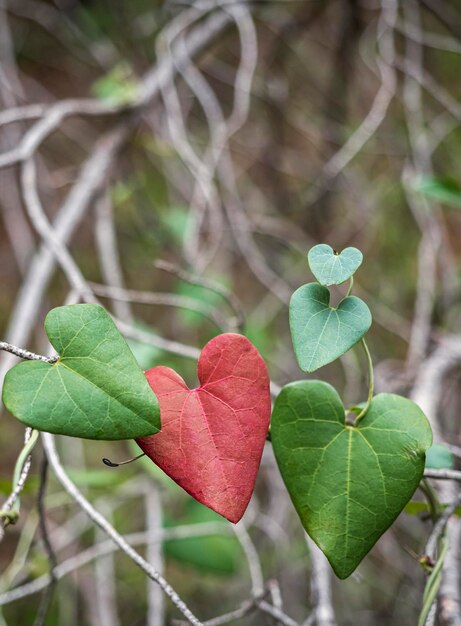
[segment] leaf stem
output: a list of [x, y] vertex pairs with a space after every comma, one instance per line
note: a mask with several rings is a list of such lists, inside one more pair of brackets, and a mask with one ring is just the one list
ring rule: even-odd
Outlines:
[[372, 359], [368, 347], [364, 338], [362, 338], [361, 343], [364, 349], [366, 355], [368, 368], [369, 377], [369, 381], [368, 394], [367, 401], [365, 406], [362, 410], [357, 416], [355, 420], [355, 425], [357, 425], [364, 416], [365, 416], [369, 409], [373, 398], [374, 388], [374, 376]]
[[124, 461], [118, 462], [114, 462], [107, 458], [103, 458], [102, 461], [106, 466], [113, 468], [120, 467], [118, 466], [129, 464], [145, 456], [147, 454], [143, 452], [135, 457]]
[[354, 280], [353, 276], [351, 276], [350, 279], [349, 287], [345, 297], [349, 297], [351, 294], [353, 288]]

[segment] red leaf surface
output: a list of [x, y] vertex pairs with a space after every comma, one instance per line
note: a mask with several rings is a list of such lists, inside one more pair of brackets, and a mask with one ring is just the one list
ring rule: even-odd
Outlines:
[[159, 433], [136, 440], [143, 451], [167, 474], [194, 498], [234, 523], [242, 517], [252, 495], [270, 420], [271, 407], [268, 374], [264, 360], [248, 339], [238, 334], [227, 333], [215, 337], [203, 348], [198, 363], [199, 388], [191, 390], [173, 369], [162, 366], [154, 367], [146, 372], [146, 376], [159, 401], [162, 428]]

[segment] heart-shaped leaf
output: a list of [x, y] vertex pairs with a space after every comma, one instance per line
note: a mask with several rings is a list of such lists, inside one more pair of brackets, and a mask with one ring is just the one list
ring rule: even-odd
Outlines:
[[350, 575], [384, 532], [393, 522], [411, 498], [423, 475], [426, 449], [432, 444], [432, 434], [428, 421], [418, 406], [408, 399], [392, 394], [380, 394], [373, 398], [369, 410], [357, 426], [345, 424], [345, 411], [339, 396], [333, 387], [321, 381], [299, 381], [285, 386], [276, 400], [271, 423], [271, 440], [281, 474], [305, 529], [327, 557], [339, 579]]
[[242, 516], [251, 497], [268, 429], [271, 408], [268, 373], [263, 359], [249, 340], [239, 334], [227, 333], [215, 337], [202, 350], [198, 363], [199, 388], [191, 390], [174, 370], [160, 366], [147, 371], [146, 376], [160, 403], [162, 431], [153, 436], [136, 440], [140, 447], [160, 468], [196, 499], [232, 522], [237, 522]]
[[328, 289], [316, 283], [309, 283], [298, 288], [291, 297], [290, 306], [290, 327], [294, 349], [299, 366], [304, 372], [312, 372], [324, 365], [333, 361], [346, 352], [362, 338], [369, 328], [372, 321], [371, 314], [366, 304], [356, 296], [349, 296], [343, 299], [337, 308], [329, 307], [330, 294]]
[[27, 425], [43, 431], [85, 438], [110, 440], [129, 439], [158, 432], [160, 425], [158, 402], [128, 346], [109, 315], [102, 306], [90, 304], [78, 304], [56, 308], [49, 312], [45, 321], [45, 329], [51, 343], [60, 356], [59, 360], [54, 364], [38, 361], [29, 361], [18, 364], [7, 373], [3, 389], [3, 401], [10, 412]]
[[308, 261], [310, 269], [319, 283], [325, 286], [341, 284], [350, 278], [362, 263], [363, 255], [357, 248], [351, 247], [346, 248], [339, 254], [334, 251], [332, 247], [326, 244], [320, 244], [313, 247], [308, 254]]

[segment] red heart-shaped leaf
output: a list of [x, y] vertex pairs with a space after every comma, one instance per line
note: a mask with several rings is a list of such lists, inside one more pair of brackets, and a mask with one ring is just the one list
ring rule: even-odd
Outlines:
[[242, 517], [251, 497], [269, 425], [271, 408], [268, 373], [264, 360], [248, 339], [238, 334], [227, 333], [215, 337], [203, 348], [198, 363], [199, 388], [191, 390], [174, 370], [163, 366], [154, 367], [146, 372], [146, 376], [159, 401], [162, 428], [159, 433], [136, 440], [143, 451], [167, 474], [194, 498], [234, 523]]

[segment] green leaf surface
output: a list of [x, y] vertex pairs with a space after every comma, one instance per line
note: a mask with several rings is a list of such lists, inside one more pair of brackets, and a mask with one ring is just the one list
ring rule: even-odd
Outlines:
[[337, 285], [343, 283], [351, 277], [362, 263], [363, 257], [362, 253], [357, 248], [349, 247], [345, 249], [339, 254], [334, 251], [332, 247], [326, 244], [320, 244], [313, 247], [308, 254], [308, 261], [310, 269], [317, 280], [322, 286]]
[[384, 532], [391, 525], [410, 499], [423, 476], [425, 452], [432, 442], [432, 435], [428, 420], [416, 404], [405, 398], [392, 394], [380, 394], [374, 397], [367, 413], [356, 427], [345, 424], [345, 411], [339, 395], [333, 387], [321, 381], [298, 381], [285, 386], [276, 400], [271, 423], [272, 444], [280, 471], [295, 507], [306, 531], [325, 554], [338, 577], [345, 578], [350, 575]]
[[291, 297], [289, 314], [290, 318], [290, 327], [294, 349], [299, 366], [304, 372], [312, 372], [324, 365], [333, 361], [346, 352], [361, 339], [370, 327], [372, 320], [371, 314], [366, 304], [356, 296], [348, 296], [341, 301], [337, 308], [329, 307], [330, 294], [328, 289], [316, 283], [309, 283], [298, 288]]
[[131, 439], [156, 433], [160, 428], [159, 409], [157, 399], [124, 339], [103, 307], [91, 304], [79, 304], [54, 308], [46, 317], [45, 330], [52, 345], [61, 357], [55, 364], [38, 361], [26, 361], [17, 365], [7, 373], [3, 389], [3, 402], [10, 412], [27, 425], [42, 431], [91, 439], [115, 440], [120, 439]]
[[441, 444], [433, 444], [428, 450], [426, 454], [426, 462], [425, 464], [426, 468], [439, 469], [448, 469], [452, 468], [454, 464], [454, 460], [453, 455], [449, 449], [445, 445]]

